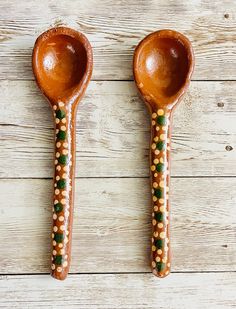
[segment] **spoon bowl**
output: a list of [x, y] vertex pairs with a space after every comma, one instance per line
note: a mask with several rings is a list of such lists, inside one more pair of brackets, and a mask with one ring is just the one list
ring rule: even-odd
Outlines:
[[84, 86], [86, 86], [86, 81], [90, 79], [92, 71], [92, 53], [90, 44], [84, 35], [72, 29], [63, 27], [57, 27], [49, 30], [42, 34], [36, 41], [33, 53], [33, 69], [38, 85], [48, 99], [52, 103], [61, 99], [66, 99], [68, 102], [68, 96], [70, 97], [75, 93], [79, 94]]
[[59, 27], [50, 29], [39, 36], [35, 43], [32, 59], [32, 65], [37, 84], [48, 100], [52, 109], [54, 117], [55, 137], [55, 160], [53, 210], [51, 273], [56, 279], [62, 280], [66, 278], [69, 270], [71, 255], [72, 228], [73, 212], [74, 188], [75, 156], [75, 138], [76, 108], [86, 88], [91, 77], [93, 64], [92, 57], [92, 49], [90, 43], [84, 35], [72, 29], [63, 27]]
[[140, 42], [135, 51], [134, 58], [134, 74], [135, 80], [140, 91], [144, 98], [149, 96], [151, 105], [166, 106], [172, 107], [173, 103], [177, 103], [178, 99], [185, 91], [187, 87], [193, 71], [194, 62], [193, 59], [193, 51], [189, 40], [181, 34], [172, 30], [161, 30], [148, 35], [145, 39]]
[[154, 274], [159, 277], [164, 277], [170, 273], [170, 265], [169, 212], [169, 193], [170, 171], [170, 140], [171, 132], [172, 112], [177, 105], [188, 88], [194, 65], [194, 56], [191, 44], [187, 38], [178, 32], [171, 30], [162, 30], [153, 33], [144, 38], [135, 49], [133, 66], [134, 68], [134, 78], [137, 86], [151, 114], [151, 122], [152, 126], [151, 131], [150, 160], [152, 203], [152, 234], [151, 267]]

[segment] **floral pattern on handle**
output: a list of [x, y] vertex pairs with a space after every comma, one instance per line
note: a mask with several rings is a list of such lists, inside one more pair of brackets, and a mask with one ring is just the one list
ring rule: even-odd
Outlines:
[[52, 241], [52, 256], [51, 258], [52, 262], [51, 266], [52, 272], [52, 276], [58, 279], [64, 279], [68, 273], [70, 261], [72, 219], [73, 213], [73, 196], [74, 174], [74, 164], [73, 166], [75, 147], [75, 139], [74, 132], [71, 107], [70, 105], [66, 105], [62, 102], [59, 102], [53, 106], [55, 121], [55, 165], [54, 188], [53, 222]]
[[169, 183], [170, 177], [169, 172], [170, 168], [169, 164], [170, 140], [170, 119], [171, 115], [169, 110], [159, 109], [152, 112], [151, 148], [150, 152], [152, 196], [153, 211], [152, 214], [152, 252], [151, 257], [152, 271], [156, 276], [163, 277], [169, 274], [170, 270], [170, 259], [169, 226]]

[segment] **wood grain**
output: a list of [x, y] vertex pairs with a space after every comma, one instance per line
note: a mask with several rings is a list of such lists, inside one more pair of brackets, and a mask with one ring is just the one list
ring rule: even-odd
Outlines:
[[131, 274], [101, 275], [72, 275], [63, 283], [53, 280], [47, 276], [43, 275], [27, 276], [2, 276], [0, 282], [0, 308], [25, 308], [29, 309], [34, 308], [51, 308], [55, 309], [64, 307], [70, 309], [119, 309], [174, 309], [178, 308], [187, 309], [224, 309], [235, 308], [235, 295], [236, 273], [208, 274], [174, 274], [167, 279], [159, 280], [150, 274]]
[[[77, 179], [76, 183], [71, 272], [93, 273], [130, 272], [149, 272], [150, 252], [151, 216], [151, 205], [148, 179], [112, 179], [93, 178], [89, 179]], [[173, 258], [172, 271], [236, 271], [236, 218], [235, 214], [236, 194], [236, 178], [188, 179], [172, 179], [171, 194], [171, 239]], [[1, 192], [0, 199], [0, 211], [1, 215], [0, 238], [1, 257], [0, 262], [0, 273], [33, 273], [48, 272], [50, 261], [50, 236], [52, 192], [53, 180], [21, 179], [5, 179], [0, 181]]]
[[[235, 308], [236, 264], [236, 218], [235, 214], [236, 196], [236, 128], [235, 124], [236, 110], [235, 100], [236, 90], [236, 39], [236, 1], [184, 0], [180, 1], [164, 0], [102, 0], [61, 0], [19, 1], [0, 1], [0, 214], [1, 218], [0, 231], [0, 308], [7, 309], [13, 307], [23, 309], [37, 308], [116, 309], [221, 309]], [[51, 178], [53, 173], [53, 126], [49, 108], [32, 80], [31, 59], [32, 47], [37, 36], [48, 28], [62, 25], [68, 26], [84, 33], [92, 43], [94, 55], [93, 81], [79, 107], [77, 127], [77, 159], [74, 232], [71, 276], [64, 282], [57, 282], [46, 275], [35, 275], [49, 272], [52, 180], [39, 178]], [[165, 28], [176, 29], [190, 38], [196, 55], [196, 67], [190, 91], [175, 113], [172, 149], [172, 174], [171, 201], [172, 217], [171, 224], [173, 256], [173, 274], [164, 280], [158, 280], [149, 273], [149, 242], [151, 227], [151, 205], [149, 199], [148, 161], [149, 145], [149, 116], [137, 94], [134, 84], [124, 80], [132, 80], [132, 60], [134, 48], [141, 39], [150, 32]]]
[[53, 26], [66, 25], [74, 28], [86, 34], [91, 42], [94, 52], [94, 71], [93, 78], [97, 80], [123, 80], [132, 79], [132, 58], [134, 49], [140, 40], [149, 33], [161, 29], [172, 28], [184, 33], [192, 42], [196, 56], [196, 70], [193, 78], [199, 80], [217, 80], [236, 79], [236, 57], [235, 50], [236, 46], [235, 35], [236, 21], [235, 16], [236, 2], [227, 0], [223, 6], [221, 0], [210, 1], [206, 0], [183, 1], [150, 0], [146, 1], [126, 0], [115, 1], [109, 0], [104, 1], [90, 0], [33, 1], [35, 0], [22, 1], [20, 5], [16, 5], [14, 0], [0, 1], [0, 79], [32, 79], [31, 64], [31, 54], [34, 41], [40, 33]]
[[[149, 167], [148, 163], [150, 126], [149, 116], [143, 102], [139, 99], [133, 82], [92, 82], [89, 86], [86, 96], [79, 106], [77, 121], [77, 160], [76, 177], [145, 177], [149, 175]], [[236, 110], [235, 98], [236, 92], [236, 82], [193, 82], [187, 95], [175, 112], [173, 132], [172, 150], [172, 176], [236, 176], [236, 159], [235, 155], [236, 143], [236, 128], [235, 124]], [[46, 101], [36, 87], [35, 82], [25, 81], [0, 81], [0, 178], [16, 177], [27, 178], [53, 177], [53, 122], [50, 109]]]

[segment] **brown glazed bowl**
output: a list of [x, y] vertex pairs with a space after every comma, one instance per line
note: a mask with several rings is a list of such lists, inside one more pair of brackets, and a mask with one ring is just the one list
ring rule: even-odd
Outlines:
[[53, 277], [60, 280], [65, 279], [69, 271], [71, 255], [72, 227], [73, 211], [74, 189], [75, 157], [75, 148], [76, 112], [78, 104], [84, 93], [92, 75], [93, 62], [92, 49], [90, 44], [86, 37], [81, 33], [69, 28], [63, 27], [59, 27], [50, 29], [39, 36], [35, 43], [32, 58], [32, 66], [36, 81], [40, 89], [48, 100], [53, 112], [54, 117], [55, 137], [55, 161], [53, 210], [52, 245], [51, 268]]
[[151, 115], [151, 125], [150, 165], [151, 175], [152, 207], [152, 239], [151, 262], [152, 272], [159, 277], [164, 277], [170, 273], [170, 251], [169, 228], [169, 192], [170, 170], [170, 144], [172, 117], [173, 111], [188, 88], [194, 66], [194, 56], [190, 41], [182, 34], [172, 30], [162, 30], [152, 33], [144, 38], [135, 49], [133, 62], [134, 78], [139, 91], [149, 110]]

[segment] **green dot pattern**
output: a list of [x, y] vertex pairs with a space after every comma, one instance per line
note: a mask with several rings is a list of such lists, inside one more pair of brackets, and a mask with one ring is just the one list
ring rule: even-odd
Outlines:
[[63, 241], [64, 237], [64, 235], [60, 233], [56, 233], [55, 232], [54, 239], [57, 243], [61, 243]]
[[66, 115], [65, 111], [64, 111], [60, 109], [56, 111], [56, 117], [61, 120], [62, 119], [66, 116]]
[[163, 192], [161, 188], [158, 188], [154, 190], [154, 194], [158, 199], [159, 197], [159, 199], [163, 197]]
[[66, 180], [62, 179], [60, 179], [57, 183], [57, 188], [60, 189], [64, 189], [66, 186]]
[[165, 263], [159, 262], [156, 263], [156, 268], [158, 272], [160, 272], [164, 270], [165, 268]]
[[157, 248], [158, 249], [162, 249], [164, 245], [164, 240], [160, 239], [156, 239], [155, 241], [155, 245]]
[[159, 212], [155, 213], [155, 219], [159, 222], [163, 222], [164, 220], [164, 213], [162, 212]]
[[158, 116], [157, 118], [157, 122], [158, 124], [163, 126], [167, 124], [167, 120], [165, 116]]
[[157, 173], [158, 172], [164, 172], [165, 168], [165, 165], [162, 163], [158, 163], [156, 166]]
[[61, 140], [65, 140], [66, 138], [66, 132], [61, 130], [59, 130], [59, 131], [56, 136], [57, 136], [57, 139]]
[[160, 108], [152, 112], [152, 131], [151, 154], [151, 165], [150, 167], [152, 175], [152, 194], [153, 206], [152, 223], [153, 227], [152, 244], [152, 266], [154, 274], [160, 277], [166, 276], [170, 271], [169, 238], [169, 205], [168, 201], [169, 181], [169, 173], [168, 156], [170, 140], [169, 139], [170, 134], [168, 125], [169, 121], [170, 113], [164, 109]]
[[58, 157], [58, 162], [63, 165], [66, 165], [68, 161], [68, 156], [66, 155], [60, 155], [59, 159]]
[[69, 240], [66, 235], [70, 235], [68, 229], [66, 222], [66, 216], [64, 212], [67, 208], [64, 204], [66, 200], [65, 196], [69, 195], [69, 190], [71, 189], [69, 186], [69, 177], [70, 177], [68, 165], [69, 165], [70, 151], [70, 142], [68, 133], [67, 129], [70, 128], [70, 119], [69, 114], [67, 118], [67, 114], [68, 112], [64, 103], [63, 102], [59, 102], [53, 106], [56, 125], [56, 140], [55, 167], [55, 175], [54, 184], [55, 192], [53, 209], [54, 207], [53, 216], [54, 224], [53, 228], [52, 239], [53, 250], [52, 259], [52, 270], [56, 272], [61, 273], [63, 268], [68, 264], [67, 258], [61, 250], [64, 246]]
[[60, 203], [58, 203], [54, 205], [54, 209], [56, 213], [58, 213], [62, 211], [63, 209], [63, 205]]
[[55, 264], [58, 265], [62, 265], [63, 258], [62, 255], [56, 255], [54, 259]]
[[160, 141], [156, 144], [156, 148], [160, 151], [164, 150], [165, 148], [165, 142], [164, 141]]

